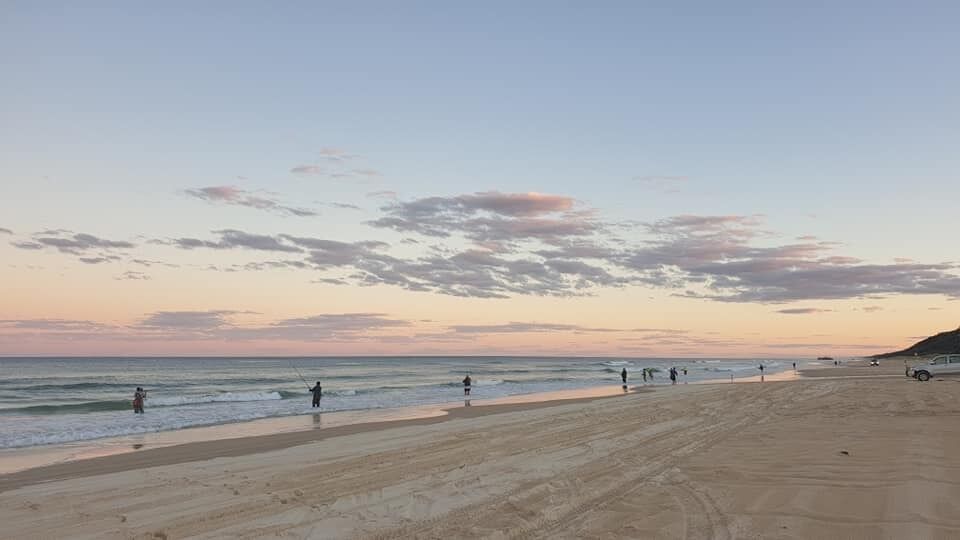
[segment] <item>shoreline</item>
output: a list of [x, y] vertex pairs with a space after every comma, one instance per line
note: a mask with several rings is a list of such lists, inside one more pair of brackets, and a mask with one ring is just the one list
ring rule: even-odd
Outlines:
[[0, 454], [0, 492], [44, 482], [114, 473], [156, 466], [173, 465], [222, 457], [235, 457], [283, 449], [342, 436], [413, 426], [429, 425], [453, 420], [581, 403], [639, 393], [653, 392], [653, 387], [629, 386], [626, 393], [621, 386], [606, 386], [538, 393], [419, 406], [357, 411], [342, 411], [260, 419], [250, 421], [199, 427], [67, 444], [11, 449]]
[[[32, 469], [141, 452], [190, 444], [322, 430], [362, 424], [385, 424], [444, 416], [463, 406], [461, 402], [448, 401], [439, 403], [386, 408], [347, 410], [268, 417], [160, 431], [23, 447], [0, 449], [0, 481], [7, 475]], [[507, 404], [524, 404], [563, 400], [605, 397], [622, 394], [622, 385], [606, 385], [512, 395], [493, 398], [480, 398], [472, 400], [473, 407]], [[700, 385], [761, 382], [761, 376], [737, 376], [731, 379], [718, 378], [689, 382], [678, 382], [676, 386], [661, 382], [627, 382], [631, 392], [686, 385]], [[771, 382], [797, 379], [798, 374], [789, 369], [765, 375], [765, 380]]]

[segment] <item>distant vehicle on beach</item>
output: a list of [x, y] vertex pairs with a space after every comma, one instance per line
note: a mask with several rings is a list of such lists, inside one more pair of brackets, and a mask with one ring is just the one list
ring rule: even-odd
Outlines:
[[870, 364], [870, 366], [879, 366], [879, 360], [875, 359], [871, 359]]
[[952, 354], [948, 355], [939, 355], [930, 360], [928, 364], [922, 364], [913, 366], [910, 370], [910, 375], [920, 381], [927, 381], [934, 377], [938, 377], [960, 375], [960, 354]]
[[833, 357], [825, 356], [820, 356], [822, 357], [818, 357], [817, 360], [822, 361], [833, 361], [834, 359]]

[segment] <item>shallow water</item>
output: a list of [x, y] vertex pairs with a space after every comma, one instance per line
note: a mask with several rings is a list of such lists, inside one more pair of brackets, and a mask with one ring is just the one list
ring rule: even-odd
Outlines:
[[[757, 374], [757, 365], [764, 364], [768, 375], [791, 368], [791, 359], [680, 359], [477, 357], [350, 357], [332, 358], [0, 358], [0, 448], [17, 448], [221, 424], [264, 418], [336, 411], [381, 409], [448, 402], [462, 396], [461, 381], [467, 372], [473, 377], [473, 397], [482, 399], [620, 383], [620, 369], [627, 368], [631, 385], [640, 383], [642, 368], [657, 370], [653, 384], [668, 384], [667, 370], [672, 366], [689, 370], [683, 382], [749, 377]], [[146, 414], [133, 415], [130, 401], [137, 385], [147, 389]], [[307, 385], [320, 380], [325, 392], [320, 410], [311, 408]]]

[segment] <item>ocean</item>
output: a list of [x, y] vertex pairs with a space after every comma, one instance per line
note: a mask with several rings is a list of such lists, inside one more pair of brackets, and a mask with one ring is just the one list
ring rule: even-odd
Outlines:
[[[642, 367], [658, 370], [653, 384], [669, 384], [667, 370], [672, 366], [689, 370], [682, 383], [756, 376], [761, 362], [769, 375], [792, 368], [790, 359], [654, 359], [489, 357], [203, 358], [0, 358], [0, 448], [20, 448], [239, 422], [263, 418], [315, 413], [303, 377], [310, 385], [319, 380], [325, 392], [319, 412], [377, 409], [451, 402], [462, 399], [462, 379], [468, 372], [473, 380], [472, 398], [478, 399], [620, 384], [620, 369], [627, 367], [630, 385], [640, 385]], [[147, 389], [146, 414], [133, 415], [131, 401], [136, 386]]]

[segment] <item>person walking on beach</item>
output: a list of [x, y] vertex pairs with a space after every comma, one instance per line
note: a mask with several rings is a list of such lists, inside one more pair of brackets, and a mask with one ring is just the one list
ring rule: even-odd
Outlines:
[[647, 376], [648, 368], [643, 368], [642, 373], [642, 378], [644, 383], [648, 382], [647, 381]]
[[146, 391], [141, 387], [137, 387], [134, 396], [133, 402], [133, 406], [134, 412], [140, 414], [144, 413], [144, 401], [146, 397]]
[[317, 381], [314, 387], [308, 389], [313, 394], [312, 403], [312, 407], [315, 408], [320, 407], [320, 401], [322, 397], [322, 388], [320, 382], [321, 381]]
[[674, 386], [677, 382], [677, 371], [675, 367], [671, 367], [669, 371], [669, 376], [671, 381]]
[[627, 379], [627, 371], [625, 367], [624, 367], [621, 372], [621, 376], [623, 384], [626, 385]]
[[765, 369], [763, 364], [761, 364], [760, 363], [759, 368], [761, 375], [761, 381], [762, 383], [765, 379], [764, 378], [764, 369]]
[[793, 362], [793, 370], [796, 371], [796, 362]]
[[464, 391], [464, 395], [468, 397], [471, 393], [471, 388], [472, 380], [468, 373], [465, 378], [463, 379]]

